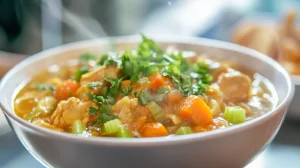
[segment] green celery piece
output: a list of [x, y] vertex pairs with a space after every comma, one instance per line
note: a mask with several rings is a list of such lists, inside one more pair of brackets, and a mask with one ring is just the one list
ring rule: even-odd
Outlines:
[[225, 107], [225, 109], [224, 118], [228, 121], [233, 124], [237, 124], [242, 123], [246, 121], [246, 110], [238, 106], [230, 107], [226, 106], [228, 107]]
[[86, 128], [85, 127], [83, 123], [82, 124], [81, 120], [75, 120], [72, 125], [72, 133], [75, 134], [82, 134]]
[[151, 112], [152, 115], [154, 119], [158, 122], [162, 122], [164, 118], [164, 114], [160, 106], [154, 102], [150, 102], [147, 106]]
[[186, 126], [181, 126], [181, 127], [177, 129], [176, 134], [179, 135], [184, 135], [193, 133], [192, 129], [190, 128], [192, 127]]
[[120, 129], [122, 127], [121, 122], [119, 119], [116, 119], [108, 121], [104, 124], [104, 127], [105, 133], [109, 134], [109, 135], [117, 133]]
[[132, 132], [127, 128], [123, 126], [117, 131], [117, 132], [116, 136], [120, 138], [132, 138], [133, 136]]

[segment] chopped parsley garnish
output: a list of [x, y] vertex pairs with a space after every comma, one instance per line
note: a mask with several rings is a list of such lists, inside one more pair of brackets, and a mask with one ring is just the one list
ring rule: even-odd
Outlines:
[[121, 82], [123, 78], [118, 79], [116, 78], [105, 78], [105, 80], [111, 84], [110, 88], [109, 89], [108, 94], [114, 97], [117, 95], [120, 87], [120, 82]]
[[102, 54], [104, 55], [100, 56], [100, 58], [97, 64], [98, 65], [99, 65], [103, 66], [107, 60], [109, 56], [108, 54]]
[[112, 108], [112, 106], [107, 104], [102, 104], [100, 107], [101, 114], [102, 113], [110, 113]]
[[86, 63], [91, 60], [95, 60], [96, 58], [93, 54], [89, 53], [83, 53], [85, 54], [81, 54], [79, 57], [79, 61], [82, 63]]
[[156, 94], [155, 101], [158, 102], [162, 101], [165, 95], [169, 92], [170, 92], [171, 88], [169, 87], [159, 87], [156, 92]]
[[[128, 96], [133, 93], [130, 85], [128, 88], [121, 87], [120, 84], [122, 80], [130, 80], [138, 83], [157, 72], [168, 78], [170, 78], [177, 89], [186, 97], [192, 95], [202, 95], [206, 93], [206, 88], [212, 82], [212, 77], [209, 73], [209, 67], [205, 62], [201, 61], [194, 63], [191, 62], [183, 56], [182, 52], [176, 52], [168, 53], [161, 49], [157, 43], [143, 35], [142, 36], [142, 41], [136, 50], [124, 52], [119, 59], [118, 58], [109, 54], [103, 54], [97, 63], [97, 65], [109, 67], [111, 66], [116, 67], [120, 67], [122, 71], [118, 78], [112, 78], [105, 76], [105, 80], [109, 85], [103, 87], [100, 95], [90, 95], [91, 100], [100, 104], [109, 104], [111, 105], [115, 103], [115, 97], [120, 93], [124, 96]], [[133, 95], [138, 98], [138, 104], [145, 105], [151, 101], [160, 102], [162, 101], [164, 97], [170, 90], [165, 87], [159, 87], [154, 94], [154, 98], [151, 91], [148, 90], [140, 92], [134, 92]], [[94, 82], [87, 85], [89, 88], [96, 89], [103, 85], [99, 83]], [[95, 59], [93, 55], [85, 54], [80, 57], [83, 60], [88, 60]]]
[[99, 96], [94, 94], [89, 93], [91, 94], [89, 96], [91, 100], [97, 103], [104, 103], [105, 101], [104, 97], [103, 96]]
[[106, 61], [105, 65], [109, 67], [110, 66], [115, 67], [119, 64], [118, 63], [116, 59], [112, 57], [108, 57], [107, 61]]
[[151, 95], [150, 91], [147, 90], [145, 91], [140, 92], [138, 96], [138, 100], [139, 104], [144, 105], [145, 105], [152, 101], [153, 100], [152, 93]]
[[41, 91], [44, 90], [52, 90], [53, 91], [57, 88], [53, 85], [49, 84], [36, 84], [31, 86], [33, 87], [31, 88], [34, 88]]
[[103, 104], [100, 107], [100, 114], [96, 120], [94, 124], [96, 126], [103, 126], [104, 122], [105, 124], [106, 122], [117, 118], [114, 114], [111, 113], [112, 107], [111, 105]]
[[88, 83], [87, 86], [88, 87], [92, 89], [97, 89], [104, 84], [100, 81], [98, 81], [96, 82]]
[[88, 73], [89, 71], [88, 72], [88, 67], [84, 65], [85, 66], [83, 66], [79, 69], [74, 71], [74, 78], [73, 76], [74, 80], [76, 80], [78, 83], [80, 80], [82, 75]]
[[97, 106], [93, 107], [95, 106], [90, 106], [89, 109], [89, 114], [92, 115], [96, 115], [98, 112], [99, 108]]
[[102, 111], [96, 120], [94, 124], [96, 126], [103, 126], [106, 122], [117, 118], [118, 117], [113, 114], [109, 113], [104, 113]]
[[128, 88], [121, 87], [121, 92], [123, 96], [127, 96], [131, 94], [132, 88], [130, 84], [128, 87]]

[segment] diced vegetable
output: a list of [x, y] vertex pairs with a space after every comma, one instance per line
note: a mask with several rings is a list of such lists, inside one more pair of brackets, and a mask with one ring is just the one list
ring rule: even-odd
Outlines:
[[117, 133], [121, 128], [122, 127], [121, 122], [119, 119], [113, 119], [115, 120], [111, 120], [105, 123], [104, 126], [105, 133], [109, 134], [109, 135]]
[[181, 135], [190, 134], [194, 132], [192, 130], [191, 127], [187, 126], [181, 126], [183, 127], [178, 128], [176, 132], [176, 134]]
[[191, 121], [195, 124], [199, 124], [203, 125], [212, 123], [212, 113], [210, 109], [206, 103], [199, 97], [193, 95], [186, 98], [182, 105], [182, 107], [179, 113], [180, 116], [184, 119], [190, 120]]
[[146, 123], [144, 127], [143, 136], [146, 137], [154, 137], [165, 136], [169, 134], [166, 128], [160, 123]]
[[144, 105], [145, 105], [152, 101], [153, 99], [153, 98], [150, 92], [146, 90], [147, 91], [144, 91], [140, 92], [138, 96], [138, 100], [139, 104]]
[[122, 127], [117, 131], [117, 135], [116, 133], [117, 137], [124, 138], [129, 138], [133, 137], [133, 135], [131, 131], [127, 128], [126, 127]]
[[70, 80], [66, 80], [68, 81], [65, 81], [61, 84], [57, 86], [56, 93], [56, 98], [59, 100], [64, 100], [68, 99], [68, 98], [73, 96], [76, 95], [76, 92], [80, 86], [76, 81]]
[[225, 107], [224, 118], [228, 121], [233, 124], [237, 124], [242, 123], [246, 121], [246, 110], [238, 106], [234, 106], [236, 107]]
[[162, 86], [166, 86], [167, 85], [165, 77], [161, 75], [161, 74], [157, 72], [157, 73], [152, 74], [154, 75], [149, 76], [149, 79], [148, 79], [150, 83], [150, 86], [149, 87], [155, 91], [157, 91], [155, 90]]
[[152, 115], [155, 120], [159, 122], [162, 122], [164, 118], [164, 114], [160, 106], [154, 102], [150, 102], [147, 106], [151, 112]]
[[180, 117], [174, 114], [166, 114], [166, 117], [170, 119], [171, 119], [172, 122], [176, 125], [181, 123], [182, 121]]
[[43, 98], [38, 102], [37, 109], [37, 110], [42, 112], [44, 113], [48, 113], [53, 112], [54, 108], [55, 109], [57, 102], [57, 101], [54, 97], [50, 96], [47, 96]]
[[43, 116], [50, 115], [55, 109], [57, 102], [55, 98], [51, 96], [47, 96], [38, 101], [37, 107], [32, 112], [27, 115], [26, 120], [30, 120], [30, 121], [38, 117]]
[[72, 133], [77, 134], [82, 134], [85, 129], [86, 129], [85, 125], [80, 121], [82, 120], [75, 120], [72, 125]]

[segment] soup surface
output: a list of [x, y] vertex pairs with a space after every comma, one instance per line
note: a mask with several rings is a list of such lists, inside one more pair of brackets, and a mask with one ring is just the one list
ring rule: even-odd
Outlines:
[[33, 77], [19, 92], [14, 101], [14, 108], [16, 114], [31, 123], [54, 130], [88, 136], [104, 136], [125, 138], [138, 137], [155, 137], [173, 134], [181, 135], [208, 131], [217, 129], [221, 129], [245, 122], [266, 113], [276, 107], [278, 100], [274, 87], [269, 80], [258, 74], [243, 70], [231, 64], [218, 62], [202, 54], [171, 49], [162, 50], [154, 41], [143, 36], [141, 41], [136, 49], [118, 53], [113, 52], [99, 55], [88, 53], [84, 53], [75, 60], [76, 64], [61, 66], [55, 65]]

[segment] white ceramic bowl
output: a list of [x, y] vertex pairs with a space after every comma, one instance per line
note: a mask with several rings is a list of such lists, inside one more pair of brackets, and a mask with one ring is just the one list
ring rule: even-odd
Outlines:
[[295, 120], [295, 121], [299, 121], [300, 119], [300, 76], [298, 75], [299, 76], [293, 75], [291, 75], [292, 81], [295, 85], [295, 93], [291, 103], [289, 107], [287, 115], [288, 119]]
[[193, 50], [200, 53], [205, 53], [222, 60], [235, 62], [244, 67], [251, 69], [260, 73], [272, 81], [275, 86], [279, 96], [280, 103], [276, 109], [248, 122], [227, 128], [213, 131], [182, 136], [173, 136], [154, 138], [132, 139], [125, 139], [94, 137], [85, 138], [71, 134], [58, 132], [33, 125], [15, 115], [13, 109], [13, 100], [20, 87], [34, 75], [38, 72], [53, 64], [61, 64], [72, 58], [76, 58], [79, 54], [87, 51], [96, 52], [106, 52], [111, 41], [116, 41], [115, 49], [120, 50], [128, 49], [135, 47], [140, 38], [136, 36], [131, 37], [105, 38], [74, 43], [41, 52], [25, 60], [13, 68], [2, 80], [0, 87], [0, 103], [10, 125], [20, 140], [29, 152], [44, 165], [48, 167], [103, 167], [107, 168], [128, 167], [158, 168], [165, 167], [175, 168], [192, 167], [243, 167], [259, 154], [272, 140], [276, 134], [285, 116], [286, 111], [293, 96], [294, 91], [294, 87], [288, 74], [278, 63], [267, 57], [255, 51], [237, 45], [216, 41], [196, 38], [182, 37], [165, 38], [165, 37], [153, 38], [157, 41], [164, 47], [171, 45], [182, 50]]

